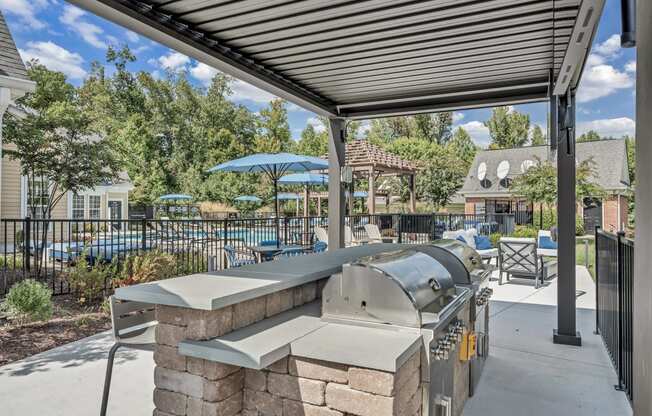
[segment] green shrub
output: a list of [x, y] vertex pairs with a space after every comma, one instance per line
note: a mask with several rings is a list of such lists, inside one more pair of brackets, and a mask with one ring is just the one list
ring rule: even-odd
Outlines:
[[530, 226], [527, 226], [517, 225], [515, 228], [514, 232], [512, 233], [512, 237], [523, 238], [537, 238], [538, 229]]
[[32, 321], [45, 320], [49, 319], [52, 315], [53, 311], [53, 306], [51, 298], [52, 292], [42, 284], [32, 279], [28, 279], [15, 284], [10, 290], [6, 298], [5, 306], [10, 316], [20, 324]]
[[[543, 213], [537, 210], [533, 212], [533, 226], [538, 229], [549, 230], [553, 227], [557, 225], [557, 218], [556, 209], [545, 209], [544, 207]], [[543, 214], [543, 222], [541, 222], [541, 217]]]
[[[116, 283], [120, 286], [126, 286], [171, 278], [178, 274], [177, 267], [177, 260], [174, 255], [162, 252], [157, 250], [153, 250], [140, 254], [127, 256], [122, 267], [120, 272], [116, 278]], [[187, 257], [185, 261], [191, 261]]]
[[111, 278], [115, 270], [113, 265], [100, 263], [91, 266], [87, 260], [88, 254], [85, 249], [77, 259], [70, 271], [67, 278], [69, 282], [74, 288], [78, 296], [78, 301], [81, 303], [91, 302], [101, 298], [105, 290], [105, 285]]
[[22, 255], [17, 255], [15, 256], [11, 255], [5, 256], [0, 256], [0, 269], [18, 270], [23, 268]]
[[575, 235], [578, 236], [582, 236], [585, 234], [584, 223], [583, 219], [580, 215], [576, 216], [575, 229]]
[[502, 234], [500, 233], [492, 233], [489, 237], [490, 240], [493, 247], [498, 247], [498, 242], [502, 236]]

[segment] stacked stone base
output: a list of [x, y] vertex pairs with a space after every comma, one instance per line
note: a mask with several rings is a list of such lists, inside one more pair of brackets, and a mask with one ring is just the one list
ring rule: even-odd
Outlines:
[[390, 373], [288, 356], [264, 370], [257, 371], [180, 355], [176, 346], [183, 340], [205, 340], [217, 337], [317, 299], [324, 280], [274, 293], [215, 311], [201, 311], [177, 307], [157, 306], [156, 316], [159, 323], [156, 334], [155, 367], [154, 416], [336, 416], [347, 415], [370, 416], [420, 416], [422, 399], [420, 380], [420, 352], [415, 353], [396, 373]]

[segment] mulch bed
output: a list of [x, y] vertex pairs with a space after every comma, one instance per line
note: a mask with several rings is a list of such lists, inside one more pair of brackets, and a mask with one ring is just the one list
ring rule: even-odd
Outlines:
[[78, 304], [72, 296], [68, 295], [53, 296], [54, 308], [54, 315], [49, 321], [32, 323], [19, 327], [6, 318], [0, 318], [0, 366], [7, 364], [82, 338], [110, 329], [110, 317], [102, 311], [99, 305], [83, 306]]

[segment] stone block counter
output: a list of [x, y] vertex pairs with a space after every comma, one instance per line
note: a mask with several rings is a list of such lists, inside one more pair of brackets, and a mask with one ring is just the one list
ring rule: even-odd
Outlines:
[[323, 416], [356, 415], [363, 416], [420, 415], [422, 402], [421, 367], [423, 349], [419, 331], [356, 327], [353, 334], [349, 325], [324, 322], [319, 318], [321, 288], [331, 274], [338, 272], [342, 264], [361, 256], [388, 249], [377, 245], [281, 260], [232, 270], [184, 277], [116, 290], [116, 298], [126, 301], [138, 301], [156, 304], [155, 388], [153, 395], [155, 416]]

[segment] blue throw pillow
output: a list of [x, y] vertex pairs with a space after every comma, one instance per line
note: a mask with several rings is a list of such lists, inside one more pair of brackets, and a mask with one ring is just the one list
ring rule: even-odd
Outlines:
[[480, 250], [485, 250], [492, 249], [493, 247], [490, 240], [487, 236], [479, 235], [475, 236], [474, 235], [475, 244], [477, 249]]
[[544, 249], [555, 249], [555, 251], [558, 247], [557, 242], [553, 241], [550, 236], [541, 236], [540, 235], [538, 244], [539, 248]]

